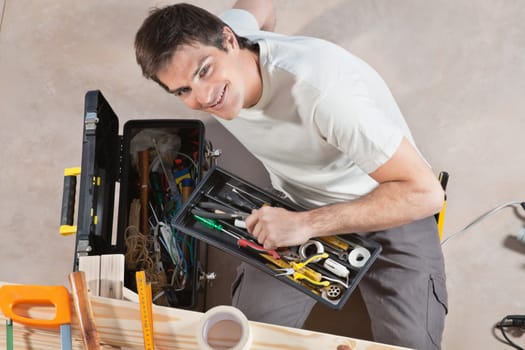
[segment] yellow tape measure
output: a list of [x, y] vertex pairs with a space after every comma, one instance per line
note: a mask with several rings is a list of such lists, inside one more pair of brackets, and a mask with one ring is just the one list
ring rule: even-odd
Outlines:
[[145, 350], [154, 350], [153, 331], [152, 299], [152, 295], [151, 284], [146, 282], [146, 276], [144, 271], [136, 271], [136, 282], [140, 305], [140, 309], [143, 335], [144, 339], [144, 346]]

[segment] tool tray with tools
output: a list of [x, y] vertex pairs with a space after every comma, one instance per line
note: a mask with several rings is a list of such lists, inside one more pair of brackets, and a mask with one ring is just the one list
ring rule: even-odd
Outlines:
[[183, 308], [194, 308], [197, 303], [197, 292], [200, 288], [199, 279], [201, 258], [198, 241], [173, 229], [171, 221], [202, 176], [203, 171], [209, 167], [207, 155], [211, 145], [204, 139], [204, 125], [201, 121], [192, 119], [166, 119], [130, 120], [124, 124], [122, 137], [119, 133], [118, 117], [99, 90], [86, 92], [85, 103], [82, 159], [77, 226], [73, 226], [73, 214], [75, 203], [76, 174], [64, 175], [64, 194], [62, 206], [61, 228], [75, 227], [71, 233], [76, 233], [76, 241], [73, 270], [78, 271], [79, 257], [92, 255], [125, 254], [125, 268], [124, 285], [136, 292], [135, 272], [143, 269], [154, 288], [155, 304]]
[[380, 244], [356, 234], [350, 234], [312, 239], [300, 246], [280, 248], [276, 250], [265, 250], [245, 229], [244, 220], [251, 210], [267, 205], [294, 211], [301, 211], [305, 209], [270, 192], [257, 187], [219, 167], [213, 167], [194, 190], [191, 196], [176, 216], [172, 223], [175, 228], [202, 241], [231, 254], [290, 285], [333, 309], [341, 309], [353, 291], [379, 254], [381, 250]]

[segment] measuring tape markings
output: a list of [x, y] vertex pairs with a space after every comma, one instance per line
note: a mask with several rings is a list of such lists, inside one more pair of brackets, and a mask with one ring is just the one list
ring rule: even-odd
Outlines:
[[154, 350], [154, 345], [153, 338], [154, 334], [153, 327], [152, 299], [151, 283], [147, 283], [145, 273], [144, 271], [137, 271], [136, 274], [137, 289], [139, 298], [142, 327], [144, 339], [144, 344], [145, 350]]

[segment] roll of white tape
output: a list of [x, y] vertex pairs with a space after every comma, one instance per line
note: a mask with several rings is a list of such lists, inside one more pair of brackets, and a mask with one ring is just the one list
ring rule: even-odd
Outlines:
[[[252, 333], [247, 319], [243, 313], [236, 308], [231, 306], [222, 305], [211, 308], [203, 315], [199, 323], [197, 332], [197, 341], [199, 345], [199, 349], [210, 350], [227, 348], [233, 350], [249, 350], [252, 342]], [[218, 326], [222, 324], [222, 330]]]
[[351, 266], [358, 268], [360, 268], [364, 266], [370, 257], [371, 255], [368, 249], [365, 248], [360, 246], [356, 246], [349, 254], [348, 257], [348, 261]]

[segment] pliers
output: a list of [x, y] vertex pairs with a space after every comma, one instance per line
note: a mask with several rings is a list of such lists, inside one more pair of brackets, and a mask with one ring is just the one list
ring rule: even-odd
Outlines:
[[275, 271], [279, 271], [281, 270], [285, 272], [274, 275], [276, 276], [281, 276], [283, 275], [290, 276], [295, 280], [305, 280], [310, 283], [316, 285], [326, 287], [330, 285], [330, 281], [317, 281], [312, 279], [308, 277], [304, 274], [300, 272], [297, 272], [295, 269], [291, 268], [287, 268], [283, 269], [278, 269]]
[[276, 272], [282, 271], [274, 276], [291, 276], [295, 280], [305, 280], [312, 284], [326, 287], [330, 285], [330, 281], [321, 281], [321, 276], [314, 271], [307, 268], [306, 267], [309, 263], [316, 260], [328, 258], [329, 255], [327, 253], [323, 253], [312, 256], [305, 261], [299, 263], [295, 262], [291, 262], [289, 265], [292, 267], [286, 268], [275, 269]]

